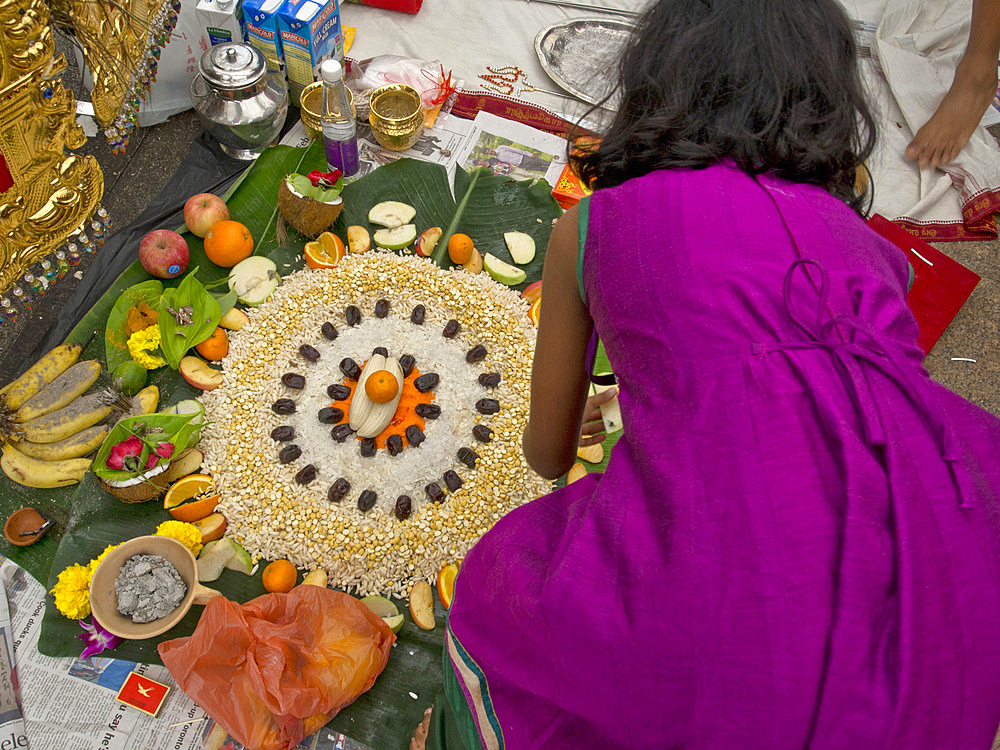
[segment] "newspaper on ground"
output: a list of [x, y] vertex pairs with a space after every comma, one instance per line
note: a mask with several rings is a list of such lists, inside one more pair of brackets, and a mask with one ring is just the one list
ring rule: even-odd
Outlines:
[[[160, 748], [176, 750], [243, 750], [243, 746], [224, 733], [191, 698], [181, 691], [165, 667], [97, 656], [86, 659], [46, 657], [38, 652], [37, 643], [45, 607], [45, 588], [14, 562], [0, 556], [0, 576], [6, 596], [0, 598], [0, 637], [5, 643], [0, 652], [0, 744], [12, 734], [16, 743], [4, 746], [34, 750], [155, 750]], [[171, 687], [162, 710], [156, 718], [117, 701], [116, 696], [132, 671]], [[371, 750], [364, 745], [325, 728], [302, 741], [294, 750]], [[16, 741], [26, 735], [27, 743]]]

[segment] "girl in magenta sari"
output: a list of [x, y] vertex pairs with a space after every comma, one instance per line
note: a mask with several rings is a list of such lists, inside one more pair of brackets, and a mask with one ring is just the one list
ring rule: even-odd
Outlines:
[[854, 175], [873, 146], [872, 120], [857, 75], [851, 26], [833, 0], [660, 0], [642, 18], [620, 65], [621, 110], [596, 150], [574, 161], [597, 192], [558, 221], [548, 249], [525, 455], [541, 475], [560, 477], [573, 462], [584, 414], [593, 335], [598, 334], [616, 374], [625, 429], [602, 476], [593, 474], [509, 513], [468, 553], [458, 577], [447, 637], [444, 692], [413, 742], [437, 748], [769, 748], [988, 749], [1000, 722], [1000, 420], [934, 383], [922, 367], [915, 320], [904, 303], [908, 269], [904, 254], [869, 230], [855, 211]]

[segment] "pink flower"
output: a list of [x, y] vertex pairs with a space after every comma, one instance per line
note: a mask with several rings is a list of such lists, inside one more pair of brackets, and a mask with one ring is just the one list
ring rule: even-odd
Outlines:
[[339, 169], [334, 169], [333, 171], [324, 173], [315, 169], [306, 175], [315, 187], [331, 188], [343, 174]]
[[78, 621], [85, 632], [77, 636], [85, 642], [86, 647], [79, 658], [87, 658], [101, 653], [105, 650], [114, 648], [120, 643], [122, 639], [106, 630], [92, 617], [92, 623], [88, 624], [81, 620]]
[[152, 468], [156, 465], [160, 458], [168, 458], [174, 453], [174, 444], [166, 442], [159, 442], [156, 447], [155, 451], [151, 451], [147, 457], [145, 468], [147, 470]]
[[112, 469], [121, 470], [125, 469], [125, 458], [131, 456], [138, 457], [142, 451], [143, 445], [140, 439], [133, 435], [127, 439], [116, 444], [112, 449], [106, 461], [106, 466]]

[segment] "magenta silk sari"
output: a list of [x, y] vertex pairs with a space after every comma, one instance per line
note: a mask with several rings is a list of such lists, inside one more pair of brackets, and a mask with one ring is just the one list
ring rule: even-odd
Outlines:
[[915, 321], [904, 303], [907, 263], [901, 252], [869, 230], [851, 210], [818, 187], [794, 184], [723, 165], [707, 169], [660, 171], [593, 194], [582, 271], [584, 296], [619, 381], [625, 431], [603, 475], [593, 475], [509, 513], [465, 557], [449, 621], [448, 655], [484, 748], [687, 748], [988, 749], [1000, 722], [1000, 420], [931, 381], [922, 366]]

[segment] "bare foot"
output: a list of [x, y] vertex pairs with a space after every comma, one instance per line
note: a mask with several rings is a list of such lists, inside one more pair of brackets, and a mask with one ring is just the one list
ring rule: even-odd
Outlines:
[[951, 87], [928, 122], [919, 130], [905, 152], [907, 158], [918, 161], [920, 168], [928, 166], [935, 167], [953, 161], [968, 141], [996, 93], [998, 79], [986, 71], [984, 76], [983, 66], [966, 64], [964, 59], [958, 67]]
[[415, 730], [414, 734], [409, 746], [409, 750], [424, 750], [426, 741], [429, 731], [432, 707], [425, 710], [424, 718]]

